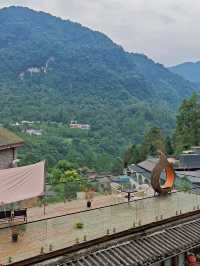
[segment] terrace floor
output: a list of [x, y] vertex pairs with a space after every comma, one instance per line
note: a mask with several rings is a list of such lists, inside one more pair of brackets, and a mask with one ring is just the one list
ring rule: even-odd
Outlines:
[[[62, 216], [29, 223], [22, 227], [21, 225], [16, 227], [19, 234], [19, 239], [16, 244], [11, 241], [12, 228], [4, 228], [0, 229], [0, 264], [7, 265], [10, 256], [12, 262], [35, 256], [40, 254], [41, 250], [46, 253], [55, 250], [74, 245], [78, 242], [90, 240], [104, 236], [109, 232], [110, 234], [126, 230], [134, 226], [138, 226], [150, 223], [160, 219], [170, 218], [179, 214], [189, 212], [200, 207], [200, 195], [190, 193], [176, 192], [163, 197], [151, 197], [133, 201], [129, 203], [123, 202], [125, 198], [120, 198], [114, 195], [94, 198], [92, 206], [96, 208], [85, 212], [86, 206], [85, 201], [75, 201], [64, 204], [52, 204], [46, 209], [48, 217], [59, 215], [64, 215]], [[40, 218], [44, 218], [42, 208], [33, 208], [29, 214], [29, 221]], [[83, 229], [77, 229], [76, 224], [81, 222], [83, 225]], [[99, 208], [99, 206], [113, 204], [115, 205]], [[73, 214], [68, 213], [73, 212]]]

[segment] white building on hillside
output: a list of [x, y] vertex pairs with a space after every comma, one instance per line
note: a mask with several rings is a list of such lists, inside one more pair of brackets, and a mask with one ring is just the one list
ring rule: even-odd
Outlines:
[[89, 130], [90, 129], [90, 125], [88, 124], [80, 124], [76, 122], [78, 121], [71, 121], [69, 127], [72, 128], [84, 129]]

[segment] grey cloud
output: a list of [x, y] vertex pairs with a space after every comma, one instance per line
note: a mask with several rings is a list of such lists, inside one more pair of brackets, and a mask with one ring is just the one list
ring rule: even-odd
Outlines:
[[165, 64], [175, 64], [184, 61], [200, 60], [200, 40], [198, 37], [199, 31], [198, 26], [200, 22], [199, 9], [200, 11], [200, 0], [195, 0], [191, 1], [185, 0], [98, 0], [0, 0], [0, 7], [2, 7], [16, 4], [29, 7], [38, 10], [42, 10], [65, 19], [69, 19], [80, 23], [93, 29], [101, 31], [108, 35], [111, 39], [124, 47], [128, 51], [144, 53], [155, 60]]

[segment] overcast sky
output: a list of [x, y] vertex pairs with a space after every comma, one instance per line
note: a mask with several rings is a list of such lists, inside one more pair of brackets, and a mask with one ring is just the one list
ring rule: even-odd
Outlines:
[[144, 53], [155, 60], [166, 65], [171, 65], [187, 61], [195, 61], [200, 60], [200, 32], [199, 28], [200, 22], [200, 0], [109, 0], [0, 0], [0, 7], [12, 5], [17, 5], [26, 6], [35, 9], [44, 11], [63, 18], [78, 22], [93, 29], [98, 30], [109, 36], [112, 40], [121, 45], [128, 51], [135, 52]]

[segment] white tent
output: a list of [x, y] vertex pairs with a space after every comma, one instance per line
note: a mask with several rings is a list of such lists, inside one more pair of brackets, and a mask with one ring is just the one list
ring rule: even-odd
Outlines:
[[44, 195], [45, 179], [45, 162], [41, 160], [41, 162], [31, 165], [20, 167], [0, 170], [0, 205], [2, 205], [16, 202], [37, 197]]

